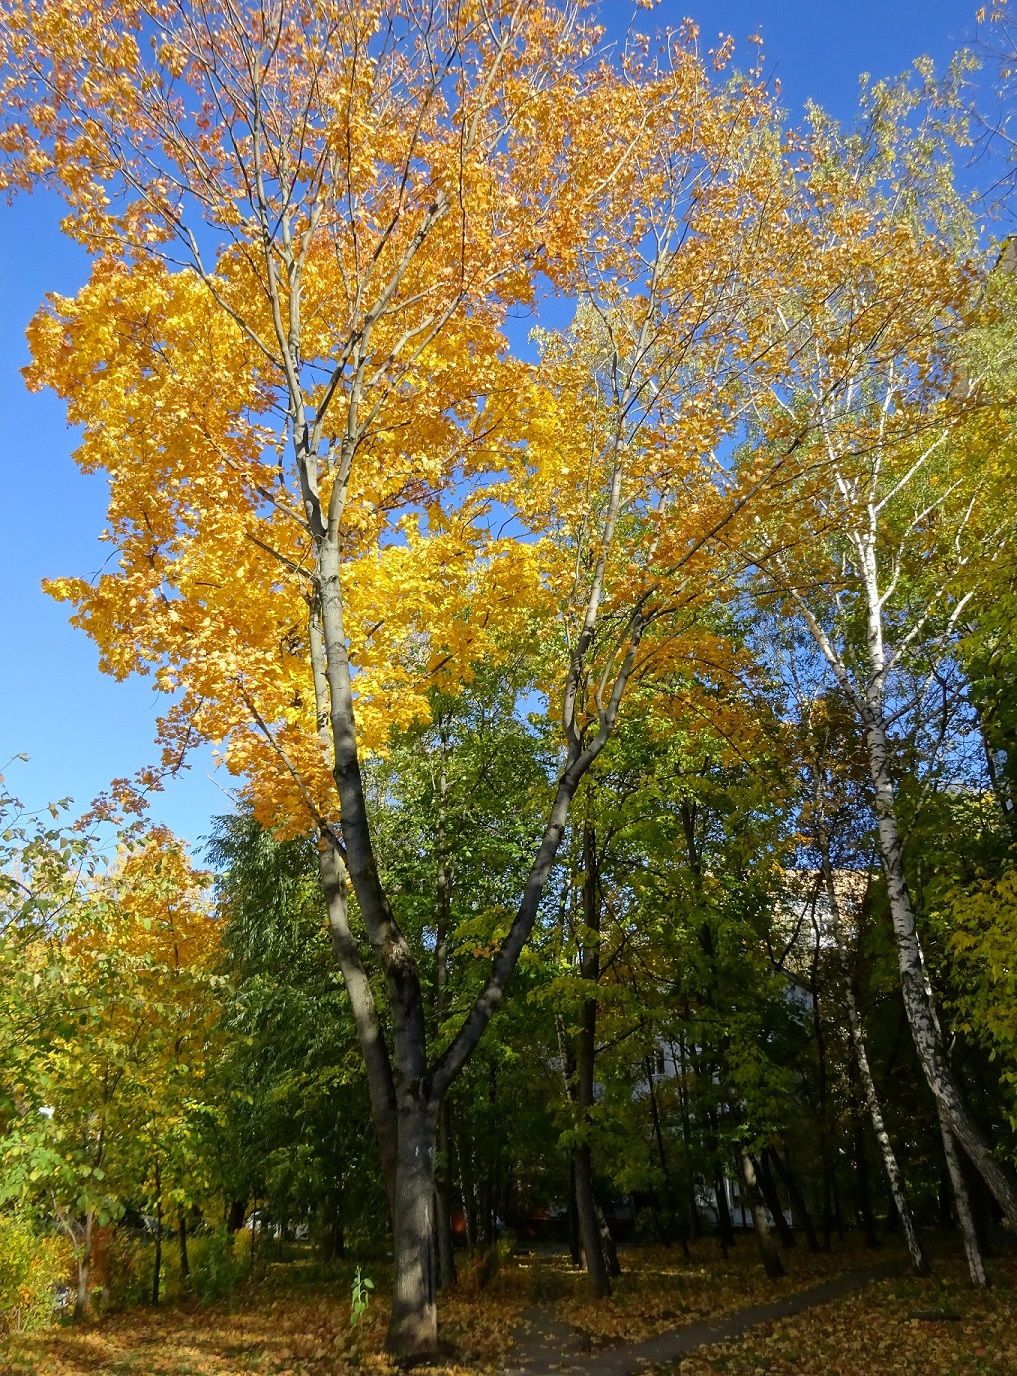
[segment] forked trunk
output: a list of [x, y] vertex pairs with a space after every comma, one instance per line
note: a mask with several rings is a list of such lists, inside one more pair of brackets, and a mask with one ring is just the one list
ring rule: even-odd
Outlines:
[[[341, 836], [327, 817], [319, 816], [320, 866], [332, 941], [348, 993], [367, 1072], [373, 1124], [380, 1146], [393, 1226], [395, 1277], [387, 1350], [400, 1361], [432, 1357], [437, 1351], [435, 1236], [435, 1138], [438, 1106], [478, 1044], [499, 1004], [537, 916], [544, 887], [559, 850], [577, 788], [611, 735], [624, 686], [632, 671], [645, 622], [640, 614], [632, 618], [623, 658], [596, 734], [585, 745], [571, 729], [567, 766], [559, 780], [508, 934], [500, 945], [485, 982], [451, 1042], [430, 1066], [427, 1055], [427, 1014], [416, 958], [392, 911], [375, 856], [355, 729], [353, 676], [344, 622], [339, 531], [346, 493], [346, 477], [336, 476], [325, 520], [314, 487], [317, 471], [305, 429], [298, 446], [306, 501], [315, 530], [315, 596], [309, 623], [311, 665], [321, 745], [331, 751], [341, 819]], [[391, 1023], [391, 1058], [361, 947], [349, 923], [346, 902], [347, 879], [355, 893], [368, 944], [382, 972]], [[585, 628], [573, 656], [563, 704], [564, 721], [572, 727], [576, 694], [595, 627], [603, 581], [602, 572], [596, 576]], [[347, 431], [338, 450], [339, 467], [348, 473], [357, 437]], [[615, 513], [621, 500], [620, 466], [613, 499]]]
[[781, 1278], [786, 1272], [767, 1224], [759, 1189], [753, 1160], [747, 1148], [743, 1145], [738, 1152], [745, 1200], [750, 1212], [761, 1260], [767, 1277], [772, 1280]]
[[821, 1250], [812, 1219], [796, 1180], [789, 1161], [785, 1161], [775, 1147], [769, 1147], [764, 1154], [772, 1162], [783, 1182], [793, 1209], [805, 1234], [809, 1251], [815, 1254]]
[[395, 1182], [395, 1205], [393, 1223], [395, 1267], [391, 1315], [386, 1342], [387, 1350], [402, 1363], [431, 1358], [437, 1353], [437, 1324], [434, 1190], [435, 1182], [436, 1112], [431, 1108], [412, 1102], [398, 1105], [398, 1143]]
[[989, 1287], [990, 1283], [984, 1267], [973, 1214], [958, 1152], [951, 1133], [940, 1116], [940, 1125], [945, 1158], [952, 1187], [955, 1210], [961, 1233], [972, 1286], [982, 1289]]
[[756, 1169], [757, 1181], [767, 1208], [772, 1216], [782, 1248], [789, 1248], [796, 1245], [796, 1239], [784, 1213], [769, 1165], [766, 1149], [757, 1157], [753, 1157], [753, 1164]]

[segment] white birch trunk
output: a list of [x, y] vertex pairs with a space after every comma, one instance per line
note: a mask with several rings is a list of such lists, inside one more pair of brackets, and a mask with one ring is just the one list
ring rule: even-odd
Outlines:
[[919, 1275], [928, 1273], [929, 1265], [917, 1233], [905, 1192], [899, 1165], [885, 1124], [868, 1057], [864, 1029], [855, 996], [839, 898], [834, 884], [825, 837], [821, 841], [824, 880], [831, 914], [833, 933], [843, 973], [850, 1034], [854, 1048], [866, 1102], [886, 1173], [892, 1197], [900, 1219], [913, 1269]]
[[904, 1005], [922, 1069], [945, 1122], [996, 1199], [1011, 1226], [1017, 1228], [1017, 1190], [994, 1157], [983, 1134], [972, 1117], [949, 1068], [938, 1022], [928, 994], [915, 920], [903, 869], [903, 844], [898, 820], [884, 705], [886, 669], [882, 630], [882, 612], [873, 539], [858, 540], [866, 605], [869, 678], [859, 703], [872, 782], [880, 850], [898, 955]]

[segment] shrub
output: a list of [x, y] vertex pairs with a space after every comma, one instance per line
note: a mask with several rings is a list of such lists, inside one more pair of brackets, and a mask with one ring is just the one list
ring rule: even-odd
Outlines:
[[143, 1303], [149, 1298], [151, 1291], [154, 1248], [138, 1237], [118, 1228], [114, 1231], [107, 1254], [109, 1301], [116, 1308], [126, 1308]]
[[500, 1271], [502, 1264], [510, 1258], [514, 1250], [515, 1242], [511, 1237], [505, 1236], [497, 1240], [471, 1259], [472, 1278], [473, 1286], [478, 1290], [484, 1289]]
[[242, 1237], [235, 1242], [224, 1228], [210, 1232], [193, 1234], [187, 1243], [190, 1274], [189, 1281], [191, 1292], [203, 1301], [208, 1302], [231, 1293], [245, 1278], [249, 1261], [249, 1241], [246, 1245]]
[[40, 1237], [27, 1219], [12, 1214], [0, 1215], [0, 1332], [27, 1331], [41, 1327], [53, 1319], [55, 1287], [64, 1279], [64, 1251], [58, 1239]]

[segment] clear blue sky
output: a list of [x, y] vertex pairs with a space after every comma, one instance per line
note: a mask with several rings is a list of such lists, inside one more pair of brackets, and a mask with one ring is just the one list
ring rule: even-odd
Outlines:
[[[37, 195], [0, 208], [0, 407], [3, 419], [0, 453], [4, 474], [0, 526], [0, 768], [17, 752], [27, 752], [31, 762], [10, 766], [8, 784], [34, 807], [69, 794], [83, 806], [114, 777], [130, 774], [156, 757], [151, 738], [161, 703], [145, 678], [118, 684], [100, 675], [93, 643], [67, 624], [67, 609], [50, 601], [39, 589], [43, 577], [93, 574], [110, 552], [96, 541], [106, 516], [104, 480], [79, 476], [70, 457], [75, 441], [55, 397], [28, 394], [18, 371], [27, 360], [23, 330], [47, 291], [73, 294], [87, 276], [87, 262], [58, 232], [60, 206], [52, 197]], [[781, 80], [785, 107], [795, 119], [806, 99], [813, 99], [845, 119], [851, 116], [862, 70], [881, 77], [906, 69], [917, 55], [928, 53], [941, 63], [973, 34], [975, 0], [734, 0], [665, 0], [650, 14], [621, 0], [607, 0], [600, 11], [611, 32], [676, 25], [687, 14], [700, 24], [704, 48], [722, 31], [742, 40], [754, 31], [763, 34], [768, 71]], [[211, 752], [202, 752], [154, 804], [153, 814], [193, 841], [206, 833], [211, 815], [229, 810], [230, 776], [213, 772]]]

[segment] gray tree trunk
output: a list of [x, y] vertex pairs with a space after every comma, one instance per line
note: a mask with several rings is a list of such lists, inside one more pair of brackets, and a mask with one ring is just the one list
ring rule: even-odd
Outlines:
[[605, 1259], [593, 1188], [592, 1160], [588, 1142], [577, 1143], [575, 1151], [575, 1177], [576, 1205], [582, 1254], [595, 1298], [607, 1298], [611, 1293], [611, 1284]]
[[589, 1137], [594, 1099], [597, 1011], [595, 988], [600, 970], [600, 898], [596, 836], [591, 823], [585, 822], [583, 829], [582, 849], [583, 859], [582, 904], [584, 931], [580, 953], [580, 976], [586, 983], [588, 995], [583, 1001], [581, 1026], [575, 1040], [575, 1101], [577, 1121], [581, 1134], [575, 1153], [576, 1200], [581, 1241], [587, 1269], [595, 1298], [610, 1296], [611, 1285], [594, 1195], [592, 1150]]
[[856, 1000], [842, 909], [834, 880], [825, 830], [820, 825], [817, 829], [823, 869], [823, 877], [831, 916], [832, 932], [843, 974], [850, 1035], [864, 1096], [883, 1163], [892, 1197], [904, 1234], [912, 1266], [917, 1275], [928, 1274], [929, 1265], [917, 1233], [906, 1195], [897, 1159], [886, 1128], [868, 1057], [864, 1029]]
[[388, 1347], [407, 1363], [432, 1356], [437, 1346], [437, 1326], [434, 1197], [435, 1193], [434, 1162], [436, 1127], [434, 1111], [406, 1097], [398, 1105], [399, 1122], [395, 1212], [393, 1222], [395, 1269], [390, 1322], [387, 1337]]
[[761, 1260], [767, 1277], [772, 1280], [778, 1279], [785, 1274], [785, 1269], [768, 1227], [758, 1185], [753, 1160], [747, 1148], [743, 1145], [739, 1150], [739, 1161], [741, 1170], [744, 1198], [750, 1212]]
[[[576, 729], [575, 712], [603, 590], [604, 551], [591, 589], [583, 631], [572, 655], [561, 708], [568, 752], [510, 929], [494, 958], [487, 979], [452, 1040], [432, 1065], [427, 1057], [427, 1012], [416, 960], [389, 904], [374, 852], [355, 728], [353, 680], [344, 625], [339, 533], [345, 496], [344, 478], [335, 477], [326, 523], [310, 492], [315, 531], [315, 600], [309, 624], [312, 672], [322, 748], [331, 748], [332, 770], [340, 806], [339, 835], [328, 818], [316, 815], [322, 840], [322, 882], [327, 901], [333, 945], [349, 993], [368, 1076], [374, 1126], [379, 1142], [392, 1216], [396, 1275], [387, 1349], [399, 1360], [435, 1356], [437, 1349], [434, 1248], [435, 1124], [438, 1107], [491, 1021], [535, 921], [543, 891], [560, 846], [576, 789], [613, 732], [622, 693], [633, 669], [645, 621], [637, 611], [628, 619], [623, 657], [606, 702], [599, 710], [597, 731], [588, 738]], [[391, 1052], [385, 1042], [368, 975], [345, 914], [345, 877], [348, 873], [370, 946], [384, 980], [391, 1031]], [[355, 438], [348, 433], [342, 441], [338, 467], [348, 469]], [[620, 469], [612, 499], [615, 513], [621, 500]]]

